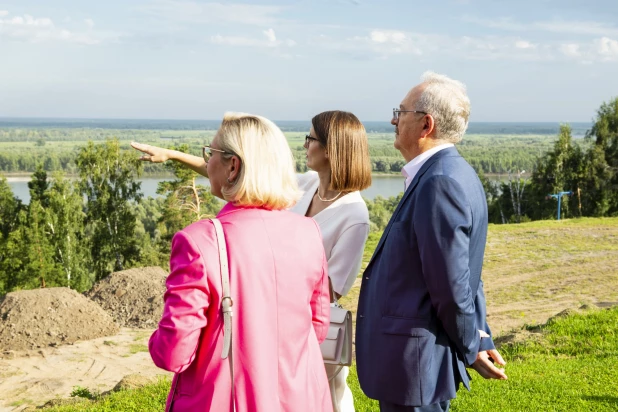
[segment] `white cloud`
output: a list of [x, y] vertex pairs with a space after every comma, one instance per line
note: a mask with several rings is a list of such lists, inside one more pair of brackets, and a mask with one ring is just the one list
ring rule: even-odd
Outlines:
[[276, 36], [274, 31], [272, 28], [268, 28], [270, 29], [263, 31], [264, 35], [267, 37], [270, 42], [276, 42]]
[[357, 58], [379, 58], [384, 59], [397, 55], [427, 56], [436, 55], [448, 55], [467, 60], [492, 60], [501, 59], [530, 61], [548, 59], [546, 46], [510, 37], [475, 37], [465, 36], [461, 37], [391, 30], [373, 29], [364, 36], [355, 36], [342, 41], [322, 35], [312, 39], [311, 44], [330, 50], [352, 54]]
[[4, 10], [0, 10], [0, 17], [4, 17], [8, 15], [9, 13], [8, 11]]
[[93, 28], [95, 25], [94, 21], [93, 20], [88, 18], [89, 19], [85, 19], [84, 21], [89, 28]]
[[10, 18], [0, 18], [0, 38], [5, 38], [16, 41], [35, 43], [50, 41], [59, 41], [85, 45], [92, 45], [99, 44], [107, 36], [74, 32], [65, 28], [57, 27], [50, 18], [36, 18], [30, 15], [24, 15]]
[[562, 54], [569, 58], [574, 59], [583, 64], [590, 64], [601, 61], [601, 62], [618, 61], [618, 41], [607, 37], [601, 37], [590, 42], [584, 43], [574, 43], [562, 44], [559, 49]]
[[533, 49], [537, 47], [538, 46], [527, 41], [519, 40], [515, 42], [515, 47], [519, 49]]
[[578, 44], [571, 43], [569, 44], [564, 44], [560, 45], [559, 49], [565, 56], [570, 57], [579, 57], [581, 56], [580, 47]]
[[211, 36], [210, 41], [215, 44], [233, 46], [256, 47], [261, 48], [265, 47], [274, 48], [281, 46], [292, 47], [296, 45], [296, 42], [290, 39], [284, 40], [277, 40], [276, 34], [272, 28], [269, 29], [262, 32], [262, 33], [266, 39], [260, 38], [253, 38], [241, 36], [225, 36], [219, 35]]
[[597, 52], [606, 59], [611, 60], [618, 59], [618, 41], [606, 37], [602, 37], [602, 38], [595, 41], [596, 47]]
[[592, 21], [564, 20], [540, 21], [525, 23], [514, 21], [513, 19], [505, 17], [494, 19], [484, 19], [472, 16], [464, 16], [463, 20], [467, 22], [490, 28], [500, 29], [506, 31], [534, 31], [555, 33], [584, 35], [595, 36], [610, 36], [614, 35], [618, 36], [618, 27], [614, 25], [603, 22]]
[[235, 23], [251, 25], [266, 26], [270, 25], [278, 21], [277, 15], [281, 12], [282, 8], [277, 6], [242, 4], [225, 4], [214, 2], [205, 3], [191, 0], [153, 0], [150, 4], [139, 8], [140, 11], [158, 17], [169, 20], [185, 22], [202, 23]]
[[385, 30], [378, 29], [370, 31], [366, 36], [355, 36], [347, 39], [343, 42], [339, 41], [335, 41], [323, 35], [314, 39], [314, 43], [331, 50], [340, 50], [355, 53], [364, 53], [369, 52], [382, 58], [386, 58], [390, 55], [403, 54], [414, 54], [419, 55], [423, 52], [417, 45], [427, 42], [426, 36], [417, 34], [394, 30]]
[[588, 35], [596, 36], [599, 35], [613, 35], [618, 34], [618, 27], [601, 22], [587, 21], [552, 21], [548, 22], [537, 22], [533, 24], [533, 27], [540, 30], [557, 33]]

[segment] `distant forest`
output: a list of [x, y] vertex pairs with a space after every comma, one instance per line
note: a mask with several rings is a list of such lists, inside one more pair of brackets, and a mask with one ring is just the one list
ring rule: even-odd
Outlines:
[[[165, 120], [135, 119], [75, 119], [19, 118], [0, 118], [0, 129], [5, 128], [83, 128], [153, 130], [217, 130], [220, 124], [220, 120]], [[558, 135], [560, 128], [560, 123], [556, 122], [470, 122], [467, 134], [506, 134], [513, 135], [517, 134], [534, 135]], [[283, 132], [304, 132], [310, 129], [310, 120], [304, 121], [274, 121]], [[393, 126], [387, 121], [369, 121], [363, 122], [368, 133], [386, 133], [393, 132]], [[575, 137], [582, 137], [591, 126], [591, 122], [571, 122], [570, 126]]]
[[[70, 174], [77, 174], [75, 160], [78, 149], [90, 141], [104, 141], [110, 138], [119, 139], [121, 148], [128, 148], [131, 140], [162, 146], [187, 145], [189, 152], [199, 155], [202, 146], [211, 141], [220, 121], [140, 120], [54, 119], [0, 119], [0, 173], [32, 173], [40, 163], [46, 172], [63, 171]], [[458, 145], [458, 149], [479, 174], [501, 174], [516, 173], [523, 170], [532, 171], [538, 158], [551, 149], [560, 131], [560, 123], [472, 123], [463, 141]], [[393, 146], [394, 135], [393, 126], [386, 122], [366, 122], [369, 139], [373, 173], [399, 173], [404, 164], [400, 154]], [[310, 126], [309, 122], [293, 121], [277, 122], [285, 133], [296, 160], [297, 172], [306, 172], [303, 138]], [[576, 144], [585, 147], [586, 143], [582, 137], [593, 124], [578, 123], [570, 125]], [[161, 169], [153, 165], [145, 165], [144, 175], [161, 174]]]

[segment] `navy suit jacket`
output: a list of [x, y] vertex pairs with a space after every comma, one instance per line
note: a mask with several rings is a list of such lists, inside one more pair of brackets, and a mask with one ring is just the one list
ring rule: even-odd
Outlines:
[[465, 368], [474, 362], [479, 351], [495, 348], [491, 338], [480, 339], [479, 329], [492, 335], [486, 321], [486, 306], [481, 277], [481, 272], [486, 241], [488, 217], [485, 193], [476, 173], [452, 146], [440, 151], [428, 159], [419, 171], [404, 194], [385, 231], [363, 276], [356, 322], [356, 353], [359, 382], [366, 395], [372, 398], [401, 405], [422, 406], [455, 398], [460, 381], [469, 389], [469, 377]]

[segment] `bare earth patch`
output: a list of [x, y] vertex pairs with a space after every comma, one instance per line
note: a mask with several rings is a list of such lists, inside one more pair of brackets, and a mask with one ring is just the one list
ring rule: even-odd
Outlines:
[[79, 386], [94, 391], [103, 392], [113, 389], [125, 375], [138, 374], [148, 378], [168, 373], [154, 366], [147, 350], [147, 342], [152, 331], [123, 328], [117, 335], [95, 339], [57, 347], [48, 347], [36, 350], [13, 352], [13, 359], [0, 359], [0, 412], [11, 411], [20, 411], [30, 406], [41, 405], [51, 399], [69, 397], [74, 387]]
[[10, 292], [0, 302], [0, 357], [5, 357], [8, 351], [33, 349], [68, 344], [81, 340], [91, 339], [116, 334], [119, 330], [112, 318], [98, 305], [77, 292], [67, 288], [49, 288]]

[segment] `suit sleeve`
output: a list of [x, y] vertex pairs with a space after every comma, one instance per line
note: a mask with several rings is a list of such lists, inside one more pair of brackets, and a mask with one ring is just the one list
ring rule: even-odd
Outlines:
[[431, 301], [436, 311], [437, 315], [450, 339], [464, 356], [467, 365], [471, 365], [476, 360], [480, 344], [479, 326], [477, 322], [476, 302], [477, 294], [472, 292], [470, 286], [469, 250], [472, 221], [471, 210], [467, 202], [466, 194], [458, 183], [449, 177], [439, 175], [431, 177], [418, 188], [418, 201], [413, 214], [414, 228], [417, 236], [424, 277], [427, 285]]
[[322, 343], [326, 338], [330, 322], [330, 293], [329, 289], [327, 261], [323, 251], [322, 252], [323, 259], [322, 266], [322, 272], [314, 288], [310, 304], [312, 315], [312, 322], [319, 343]]
[[164, 311], [157, 330], [152, 335], [149, 342], [149, 351], [154, 362], [159, 368], [178, 373], [182, 372], [189, 367], [195, 356], [201, 332], [207, 323], [206, 311], [209, 304], [209, 293], [203, 260], [201, 253], [188, 234], [181, 231], [174, 235], [172, 242], [170, 265], [171, 271], [166, 281], [167, 290], [164, 296]]
[[481, 280], [480, 282], [478, 290], [475, 301], [477, 325], [479, 325], [479, 329], [484, 330], [491, 337], [487, 338], [481, 338], [480, 346], [478, 351], [485, 351], [495, 349], [495, 345], [493, 341], [493, 337], [489, 326], [486, 321], [486, 302], [483, 287], [483, 283]]
[[361, 268], [364, 248], [369, 232], [369, 224], [360, 223], [349, 227], [339, 237], [332, 248], [330, 257], [328, 260], [328, 272], [331, 279], [334, 291], [343, 296], [347, 294], [351, 288]]

